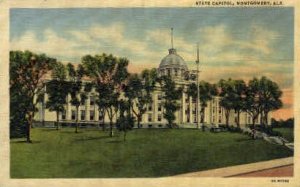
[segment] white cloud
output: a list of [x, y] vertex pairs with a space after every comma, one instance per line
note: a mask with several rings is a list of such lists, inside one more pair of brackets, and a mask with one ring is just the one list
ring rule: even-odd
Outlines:
[[[67, 38], [60, 36], [52, 30], [48, 29], [43, 32], [43, 40], [37, 39], [36, 33], [29, 31], [25, 33], [19, 38], [14, 38], [11, 43], [11, 50], [31, 50], [37, 52], [43, 52], [51, 56], [67, 57], [69, 59], [73, 59], [77, 58], [80, 62], [80, 57], [87, 54], [103, 53], [101, 52], [111, 53], [117, 56], [126, 56], [132, 63], [139, 64], [145, 64], [145, 62], [159, 63], [170, 46], [170, 31], [160, 29], [147, 31], [145, 39], [141, 40], [125, 36], [126, 27], [121, 23], [114, 23], [109, 25], [104, 25], [96, 24], [84, 30], [71, 30], [66, 33], [70, 35]], [[218, 25], [205, 27], [198, 30], [199, 33], [197, 37], [200, 39], [200, 60], [205, 63], [227, 65], [233, 65], [237, 62], [246, 62], [248, 67], [250, 64], [255, 65], [260, 65], [261, 53], [265, 55], [271, 55], [272, 51], [271, 45], [272, 41], [278, 37], [278, 34], [273, 31], [269, 31], [259, 26], [255, 25], [251, 26], [251, 31], [247, 40], [242, 40], [237, 38], [229, 32], [225, 25]], [[195, 61], [196, 55], [196, 41], [189, 42], [183, 37], [174, 35], [174, 46], [178, 49], [178, 53], [187, 61]], [[239, 51], [244, 49], [257, 51], [258, 53], [250, 54]], [[150, 46], [157, 46], [156, 50], [150, 47]]]

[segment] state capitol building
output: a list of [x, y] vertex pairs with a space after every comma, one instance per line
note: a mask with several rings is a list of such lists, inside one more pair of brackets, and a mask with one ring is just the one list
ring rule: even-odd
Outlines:
[[[196, 100], [189, 97], [185, 91], [190, 83], [196, 83], [196, 79], [186, 79], [186, 76], [195, 76], [195, 71], [189, 69], [184, 59], [177, 53], [176, 49], [172, 47], [172, 48], [168, 50], [168, 54], [164, 57], [163, 57], [157, 70], [158, 76], [169, 75], [179, 88], [180, 85], [184, 90], [181, 99], [177, 102], [180, 104], [180, 108], [175, 113], [176, 118], [174, 122], [181, 128], [197, 128], [197, 104]], [[76, 114], [76, 107], [70, 104], [71, 96], [68, 96], [66, 105], [65, 106], [65, 111], [59, 115], [59, 122], [62, 124], [70, 124], [75, 123], [77, 115], [78, 115], [79, 123], [84, 126], [87, 125], [95, 125], [103, 123], [108, 124], [109, 122], [108, 115], [104, 115], [105, 119], [99, 114], [98, 107], [95, 101], [95, 95], [93, 89], [84, 105], [80, 106], [78, 114]], [[167, 122], [163, 115], [164, 108], [163, 107], [163, 92], [162, 92], [159, 84], [157, 84], [155, 89], [152, 93], [152, 103], [147, 106], [147, 110], [143, 116], [141, 122], [141, 128], [167, 128]], [[204, 123], [200, 124], [210, 127], [212, 126], [217, 127], [222, 124], [226, 124], [225, 110], [219, 105], [220, 96], [215, 96], [208, 102], [204, 112]], [[37, 104], [38, 110], [35, 115], [35, 124], [53, 125], [56, 120], [56, 114], [46, 109], [43, 103], [46, 103], [48, 96], [46, 95], [43, 102]], [[252, 118], [247, 112], [240, 112], [240, 126], [244, 127], [248, 124], [252, 124]], [[229, 120], [229, 125], [236, 125], [237, 114], [231, 109]], [[260, 117], [258, 117], [255, 123], [260, 124]], [[268, 124], [270, 124], [271, 115], [268, 118]], [[199, 104], [199, 118], [200, 121], [200, 102]]]

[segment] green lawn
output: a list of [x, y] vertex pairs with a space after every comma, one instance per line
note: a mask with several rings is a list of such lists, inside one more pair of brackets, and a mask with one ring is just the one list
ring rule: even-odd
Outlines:
[[242, 134], [226, 132], [224, 133], [217, 133], [203, 132], [199, 130], [179, 129], [143, 129], [130, 131], [127, 136], [127, 141], [123, 143], [123, 137], [121, 133], [112, 138], [108, 138], [108, 132], [93, 130], [85, 130], [81, 129], [81, 133], [75, 134], [73, 129], [66, 128], [58, 131], [50, 129], [40, 129], [36, 128], [32, 130], [32, 144], [28, 144], [19, 139], [11, 141], [11, 178], [91, 178], [96, 177], [100, 178], [109, 177], [150, 177], [167, 176], [184, 173], [241, 164], [292, 156], [293, 152], [282, 146], [270, 144], [262, 140], [252, 140], [247, 136]]
[[294, 142], [294, 128], [273, 128], [273, 131], [276, 131], [281, 133], [284, 138], [291, 142]]

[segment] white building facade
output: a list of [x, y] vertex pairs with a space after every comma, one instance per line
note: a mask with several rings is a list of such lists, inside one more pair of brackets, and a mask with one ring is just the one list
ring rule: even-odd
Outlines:
[[[187, 95], [185, 91], [190, 83], [196, 83], [195, 79], [187, 79], [187, 77], [192, 77], [197, 75], [194, 72], [189, 70], [187, 65], [183, 58], [179, 55], [177, 53], [176, 49], [171, 48], [168, 55], [163, 58], [157, 70], [159, 76], [166, 75], [170, 76], [177, 86], [184, 89], [181, 99], [178, 102], [181, 108], [175, 112], [176, 120], [173, 122], [181, 128], [197, 128], [197, 119], [196, 115], [197, 107], [197, 102]], [[84, 126], [89, 125], [108, 124], [109, 120], [107, 114], [103, 116], [99, 113], [94, 90], [92, 90], [85, 103], [86, 104], [80, 106], [78, 114], [76, 113], [76, 108], [70, 104], [71, 98], [69, 95], [65, 107], [65, 111], [59, 115], [59, 122], [66, 125], [75, 123], [77, 115], [78, 115], [79, 123]], [[147, 106], [147, 112], [142, 116], [141, 127], [144, 128], [163, 128], [167, 127], [167, 122], [163, 116], [164, 111], [163, 102], [163, 93], [158, 84], [152, 94], [152, 98], [153, 102]], [[214, 126], [216, 127], [226, 124], [225, 110], [219, 105], [220, 97], [215, 95], [212, 100], [208, 101], [204, 113], [204, 122], [200, 124], [200, 126], [204, 125], [208, 127]], [[48, 99], [47, 93], [44, 98], [44, 102], [38, 103], [37, 107], [38, 111], [35, 115], [35, 124], [40, 125], [53, 125], [56, 120], [56, 113], [52, 112], [45, 108], [45, 104]], [[252, 124], [252, 118], [247, 112], [242, 112], [240, 115], [240, 126], [243, 127]], [[229, 116], [229, 125], [236, 125], [237, 114], [232, 110]], [[260, 117], [258, 117], [255, 123], [260, 125]], [[268, 118], [268, 123], [270, 125], [271, 113]], [[200, 121], [200, 102], [198, 115]], [[118, 114], [116, 114], [114, 120], [115, 122]]]

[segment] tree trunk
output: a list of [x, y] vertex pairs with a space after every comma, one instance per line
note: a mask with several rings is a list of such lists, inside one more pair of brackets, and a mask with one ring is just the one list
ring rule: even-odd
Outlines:
[[137, 123], [138, 128], [140, 128], [141, 116], [142, 115], [138, 115], [137, 120], [138, 120]]
[[58, 125], [59, 127], [59, 113], [60, 112], [56, 111], [56, 115], [57, 119], [56, 124], [56, 130], [60, 129], [59, 128]]
[[[103, 124], [102, 125], [102, 129], [104, 132], [105, 128], [105, 113], [102, 108], [102, 110], [99, 109], [99, 114], [101, 114], [103, 118], [102, 119]], [[99, 120], [99, 130], [101, 125], [101, 120]]]
[[31, 123], [30, 127], [33, 128], [33, 120], [35, 113], [36, 112], [32, 112], [32, 116]]
[[78, 115], [79, 107], [76, 107], [76, 124], [75, 133], [78, 133], [78, 118], [79, 116]]
[[260, 122], [261, 126], [265, 127], [263, 126], [265, 126], [263, 120], [263, 112], [260, 112]]
[[228, 129], [229, 127], [229, 118], [230, 110], [226, 109], [228, 110], [225, 110], [226, 126]]
[[252, 121], [252, 128], [255, 128], [255, 116], [253, 114]]
[[30, 111], [28, 117], [27, 130], [26, 135], [27, 143], [32, 143], [31, 139], [30, 138], [31, 133], [32, 119], [32, 114]]
[[205, 108], [203, 106], [201, 109], [201, 122], [203, 125], [204, 121], [204, 114]]
[[268, 125], [268, 112], [265, 112], [264, 117], [265, 126], [267, 127]]
[[236, 123], [238, 128], [240, 128], [240, 111], [237, 111], [237, 123]]
[[110, 121], [110, 137], [113, 137], [113, 123], [111, 118]]

